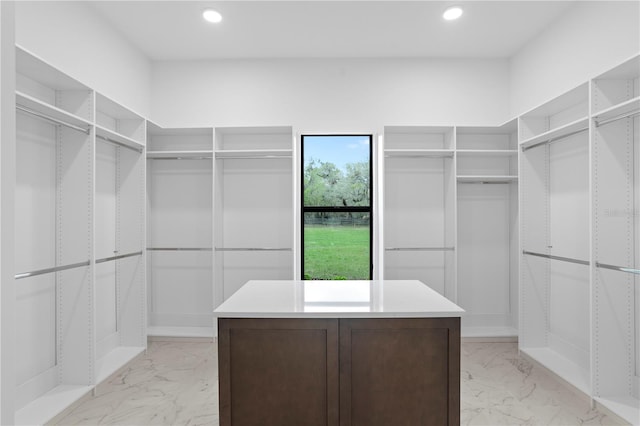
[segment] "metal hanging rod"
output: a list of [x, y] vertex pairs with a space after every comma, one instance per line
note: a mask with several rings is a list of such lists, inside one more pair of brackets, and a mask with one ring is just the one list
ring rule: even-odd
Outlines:
[[136, 252], [120, 255], [113, 256], [96, 260], [95, 263], [98, 264], [107, 262], [126, 258], [136, 256], [142, 255], [142, 251], [137, 251], [139, 252]]
[[590, 263], [591, 262], [582, 260], [565, 257], [551, 255], [533, 252], [523, 250], [523, 254], [528, 255], [540, 257], [549, 259], [562, 261], [572, 263], [584, 265], [590, 265]]
[[217, 247], [216, 246], [215, 251], [292, 251], [292, 249], [290, 248], [281, 248], [261, 247], [248, 247], [244, 248], [240, 247], [234, 248], [223, 248]]
[[453, 158], [454, 154], [452, 153], [435, 153], [431, 154], [418, 154], [412, 155], [413, 154], [408, 154], [394, 155], [396, 154], [388, 155], [388, 154], [383, 157], [388, 158]]
[[385, 251], [455, 251], [455, 247], [387, 247], [386, 246]]
[[114, 140], [110, 138], [99, 135], [96, 135], [96, 138], [104, 141], [110, 143], [114, 144], [118, 146], [126, 148], [137, 152], [140, 153], [142, 152], [142, 148], [133, 147], [121, 142]]
[[51, 273], [67, 270], [90, 265], [90, 261], [88, 260], [83, 262], [61, 266], [49, 268], [33, 271], [16, 274], [14, 278], [17, 279], [21, 279], [29, 277]]
[[488, 181], [460, 181], [459, 179], [458, 183], [463, 184], [480, 184], [484, 185], [491, 184], [509, 184], [517, 182], [515, 181]]
[[283, 155], [258, 155], [236, 156], [228, 156], [224, 155], [226, 156], [216, 156], [216, 159], [222, 159], [220, 160], [231, 159], [290, 159], [293, 157], [290, 155], [285, 156]]
[[600, 121], [595, 120], [595, 126], [597, 127], [617, 121], [621, 119], [632, 117], [636, 115], [640, 114], [640, 110], [635, 110], [628, 112]]
[[61, 125], [69, 128], [86, 134], [90, 134], [90, 128], [83, 128], [67, 122], [47, 115], [31, 109], [27, 107], [17, 104], [16, 109], [55, 124]]
[[583, 132], [588, 130], [588, 126], [585, 127], [580, 129], [572, 132], [543, 141], [534, 144], [526, 147], [522, 147], [522, 152], [524, 152], [530, 149], [543, 145], [555, 142]]
[[211, 251], [214, 249], [210, 248], [186, 248], [164, 247], [148, 247], [147, 250], [150, 251]]
[[214, 158], [211, 156], [199, 156], [197, 157], [147, 157], [148, 160], [204, 160], [210, 159]]
[[640, 269], [639, 269], [624, 267], [596, 262], [596, 267], [601, 268], [619, 271], [633, 274], [640, 275]]

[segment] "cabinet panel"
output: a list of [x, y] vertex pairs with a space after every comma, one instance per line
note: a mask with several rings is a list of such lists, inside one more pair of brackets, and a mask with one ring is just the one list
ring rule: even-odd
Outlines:
[[220, 420], [221, 426], [261, 426], [338, 425], [338, 348], [337, 337], [338, 321], [334, 319], [267, 319], [219, 319]]

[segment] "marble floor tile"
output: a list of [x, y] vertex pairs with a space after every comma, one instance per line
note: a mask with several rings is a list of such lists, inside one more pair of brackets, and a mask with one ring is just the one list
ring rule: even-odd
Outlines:
[[[61, 425], [125, 425], [132, 426], [155, 425], [218, 426], [217, 347], [210, 342], [167, 342], [151, 341], [146, 354], [133, 362], [120, 374], [100, 386], [96, 396], [83, 402], [52, 424]], [[588, 403], [546, 372], [517, 355], [517, 343], [478, 343], [464, 342], [461, 351], [461, 424], [473, 426], [524, 425], [617, 425], [614, 421], [596, 410], [591, 410]]]

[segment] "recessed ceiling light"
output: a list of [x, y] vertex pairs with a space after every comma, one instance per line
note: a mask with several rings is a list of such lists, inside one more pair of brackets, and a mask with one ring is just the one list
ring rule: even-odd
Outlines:
[[203, 11], [202, 15], [205, 20], [212, 23], [217, 23], [221, 22], [222, 18], [221, 14], [215, 10], [211, 9], [207, 9]]
[[454, 6], [455, 7], [450, 7], [445, 10], [443, 14], [443, 18], [446, 20], [454, 20], [460, 18], [463, 13], [463, 11], [460, 7]]

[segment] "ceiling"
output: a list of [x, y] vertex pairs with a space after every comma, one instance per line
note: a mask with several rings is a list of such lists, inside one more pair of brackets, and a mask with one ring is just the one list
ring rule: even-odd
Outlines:
[[[347, 0], [249, 1], [95, 1], [89, 2], [106, 20], [153, 61], [176, 61], [230, 58], [355, 58], [404, 57], [479, 58], [506, 58], [511, 56], [571, 7], [576, 1], [462, 1], [453, 3], [449, 1], [385, 1]], [[449, 22], [442, 20], [442, 11], [451, 4], [463, 5], [464, 13], [460, 20]], [[223, 14], [223, 22], [211, 25], [202, 19], [201, 11], [210, 6]]]

